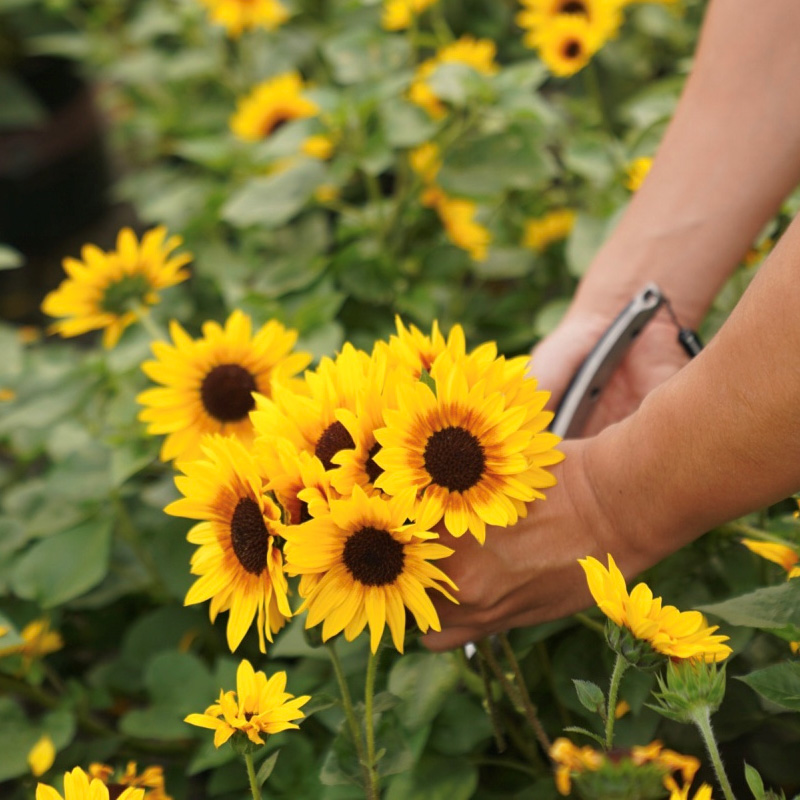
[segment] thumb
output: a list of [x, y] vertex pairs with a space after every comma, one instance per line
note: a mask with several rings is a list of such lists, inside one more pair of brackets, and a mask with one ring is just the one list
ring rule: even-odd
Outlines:
[[604, 329], [606, 321], [592, 318], [566, 319], [532, 350], [528, 374], [536, 379], [539, 388], [551, 392], [548, 408], [555, 409], [573, 376], [589, 353]]

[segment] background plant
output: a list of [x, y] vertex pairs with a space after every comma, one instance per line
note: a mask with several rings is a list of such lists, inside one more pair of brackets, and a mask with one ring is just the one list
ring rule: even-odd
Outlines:
[[[144, 226], [166, 224], [194, 255], [191, 282], [167, 292], [152, 313], [157, 326], [175, 317], [194, 335], [202, 322], [240, 308], [262, 322], [272, 317], [300, 331], [299, 346], [317, 356], [333, 353], [346, 340], [366, 348], [392, 330], [395, 313], [427, 330], [435, 317], [445, 330], [460, 322], [471, 345], [494, 339], [505, 354], [521, 353], [554, 326], [598, 244], [629, 199], [628, 164], [654, 153], [688, 69], [703, 6], [632, 5], [617, 38], [606, 42], [584, 70], [566, 79], [553, 78], [516, 26], [516, 2], [436, 3], [405, 31], [385, 30], [381, 4], [339, 1], [295, 2], [289, 20], [274, 31], [253, 30], [232, 41], [197, 2], [14, 2], [0, 10], [8, 30], [31, 52], [69, 54], [96, 78], [121, 176], [114, 193], [132, 203]], [[242, 797], [248, 780], [235, 755], [181, 721], [234, 682], [238, 663], [202, 610], [181, 605], [191, 581], [184, 524], [161, 513], [176, 494], [171, 469], [157, 461], [158, 442], [145, 436], [134, 397], [149, 384], [138, 366], [149, 354], [151, 332], [132, 326], [114, 350], [42, 339], [35, 331], [0, 327], [0, 581], [4, 655], [0, 663], [0, 782], [11, 800], [33, 795], [28, 753], [45, 732], [57, 751], [49, 777], [90, 761], [161, 763], [173, 797]], [[715, 719], [734, 784], [743, 787], [745, 758], [771, 786], [796, 792], [800, 777], [791, 753], [798, 743], [797, 670], [788, 642], [800, 640], [796, 583], [739, 544], [741, 536], [797, 545], [797, 523], [789, 506], [780, 506], [712, 534], [654, 569], [647, 582], [681, 607], [701, 606], [730, 623], [734, 649], [725, 701]], [[412, 644], [402, 658], [384, 656], [378, 664], [377, 737], [383, 743], [386, 797], [555, 797], [547, 761], [523, 726], [521, 695], [503, 697], [498, 677], [482, 678], [460, 652], [433, 655]], [[364, 796], [352, 786], [352, 754], [338, 704], [335, 675], [323, 654], [291, 623], [269, 650], [267, 671], [287, 670], [292, 692], [322, 698], [299, 734], [270, 736], [263, 756], [282, 750], [269, 780], [270, 797], [339, 798]], [[544, 726], [552, 737], [569, 723], [603, 732], [574, 692], [573, 678], [606, 685], [611, 655], [586, 662], [599, 643], [598, 618], [592, 614], [513, 633], [509, 638]], [[241, 142], [228, 128], [238, 100], [263, 79], [297, 70], [319, 113], [290, 121], [261, 142]], [[701, 756], [702, 744], [646, 707], [653, 677], [629, 671], [619, 691], [632, 710], [617, 722], [616, 739], [627, 746], [660, 739]], [[446, 112], [440, 119], [409, 98], [420, 66], [465, 34], [496, 43], [491, 75], [450, 61], [424, 77]], [[485, 253], [456, 245], [439, 197], [424, 195], [434, 184], [462, 213], [488, 233]], [[743, 265], [721, 294], [707, 322], [707, 336], [719, 325], [749, 282], [755, 267]], [[341, 668], [356, 697], [362, 694], [366, 641], [340, 646]], [[413, 166], [412, 153], [433, 140], [442, 162], [430, 180]], [[9, 80], [0, 81], [0, 119], [25, 106]], [[530, 224], [562, 208], [575, 213], [567, 225]], [[309, 138], [327, 136], [331, 153], [304, 154]], [[252, 633], [241, 652], [263, 668]], [[775, 239], [786, 220], [782, 215], [754, 245]], [[491, 706], [502, 744], [485, 713], [487, 687]], [[44, 618], [63, 644], [41, 627], [25, 627]]]

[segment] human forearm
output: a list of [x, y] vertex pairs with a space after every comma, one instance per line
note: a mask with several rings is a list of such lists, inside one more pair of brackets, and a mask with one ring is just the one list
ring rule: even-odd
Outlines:
[[800, 27], [800, 4], [794, 0], [715, 0], [710, 6], [693, 70], [675, 115], [661, 145], [648, 179], [633, 199], [621, 222], [595, 259], [578, 292], [573, 310], [612, 316], [647, 280], [655, 280], [665, 289], [683, 322], [696, 327], [722, 283], [782, 200], [800, 178], [800, 49], [796, 44], [796, 32]]
[[636, 572], [720, 523], [775, 502], [800, 488], [800, 335], [800, 280], [800, 220], [795, 221], [716, 337], [694, 361], [649, 395], [635, 414], [587, 442], [587, 467], [597, 498], [628, 557], [626, 572]]

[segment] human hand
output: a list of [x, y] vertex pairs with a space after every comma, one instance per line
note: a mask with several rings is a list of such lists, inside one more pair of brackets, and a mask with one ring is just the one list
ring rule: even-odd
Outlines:
[[[594, 406], [582, 434], [589, 436], [626, 417], [636, 409], [647, 394], [678, 371], [689, 359], [677, 342], [677, 332], [674, 324], [661, 312], [645, 327], [607, 384]], [[535, 376], [540, 387], [551, 392], [550, 409], [555, 409], [570, 380], [613, 319], [603, 314], [574, 311], [567, 316], [557, 329], [534, 348], [531, 355], [531, 374]]]
[[547, 499], [532, 502], [527, 517], [509, 529], [487, 527], [486, 543], [482, 546], [468, 534], [457, 539], [444, 532], [440, 541], [455, 552], [438, 564], [459, 587], [457, 606], [444, 598], [433, 597], [443, 631], [427, 633], [422, 642], [433, 651], [447, 650], [502, 630], [539, 623], [562, 617], [589, 606], [592, 602], [578, 559], [591, 555], [604, 560], [609, 551], [626, 574], [639, 571], [657, 560], [636, 547], [636, 539], [605, 511], [595, 495], [591, 479], [591, 466], [587, 461], [588, 446], [593, 440], [564, 441], [565, 461], [552, 469], [559, 483], [547, 493]]

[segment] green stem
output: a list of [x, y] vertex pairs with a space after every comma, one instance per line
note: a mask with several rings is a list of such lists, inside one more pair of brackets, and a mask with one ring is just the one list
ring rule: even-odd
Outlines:
[[725, 771], [711, 724], [709, 707], [707, 705], [695, 709], [692, 715], [693, 720], [701, 734], [718, 780], [726, 800], [736, 800], [731, 787], [729, 780]]
[[599, 633], [605, 637], [605, 626], [601, 623], [592, 619], [587, 615], [583, 613], [574, 613], [574, 619], [587, 628]]
[[552, 744], [539, 719], [537, 709], [532, 702], [518, 661], [505, 632], [500, 632], [498, 637], [505, 656], [513, 672], [517, 688], [527, 720], [545, 754], [549, 754]]
[[554, 698], [563, 728], [572, 725], [572, 720], [568, 710], [560, 698], [560, 693], [557, 687], [546, 643], [541, 641], [536, 644], [536, 650], [540, 666], [550, 691], [551, 697]]
[[503, 733], [503, 728], [500, 722], [500, 715], [493, 694], [491, 680], [484, 658], [480, 654], [476, 654], [476, 658], [479, 668], [482, 681], [487, 713], [489, 718], [498, 752], [503, 753], [507, 747]]
[[613, 734], [615, 719], [615, 714], [620, 684], [623, 675], [629, 665], [626, 659], [622, 655], [617, 654], [611, 678], [609, 690], [606, 717], [605, 742], [606, 750], [611, 750], [613, 743]]
[[587, 90], [593, 99], [599, 115], [603, 127], [612, 139], [616, 139], [616, 135], [603, 95], [596, 64], [593, 58], [586, 66], [584, 70], [585, 80]]
[[153, 318], [148, 308], [144, 306], [137, 306], [135, 309], [137, 316], [142, 325], [154, 340], [164, 341], [168, 338], [165, 331], [159, 326]]
[[262, 800], [262, 796], [256, 775], [253, 761], [252, 754], [248, 753], [244, 755], [253, 800]]
[[367, 767], [369, 774], [369, 797], [377, 799], [379, 795], [379, 778], [376, 766], [375, 751], [374, 719], [373, 713], [375, 681], [377, 672], [378, 654], [370, 652], [368, 662], [365, 689], [365, 723], [367, 758]]
[[362, 770], [365, 788], [370, 786], [370, 776], [366, 766], [365, 754], [361, 731], [356, 718], [352, 699], [335, 645], [335, 640], [331, 639], [326, 645], [330, 656], [341, 694], [343, 707], [347, 721]]

